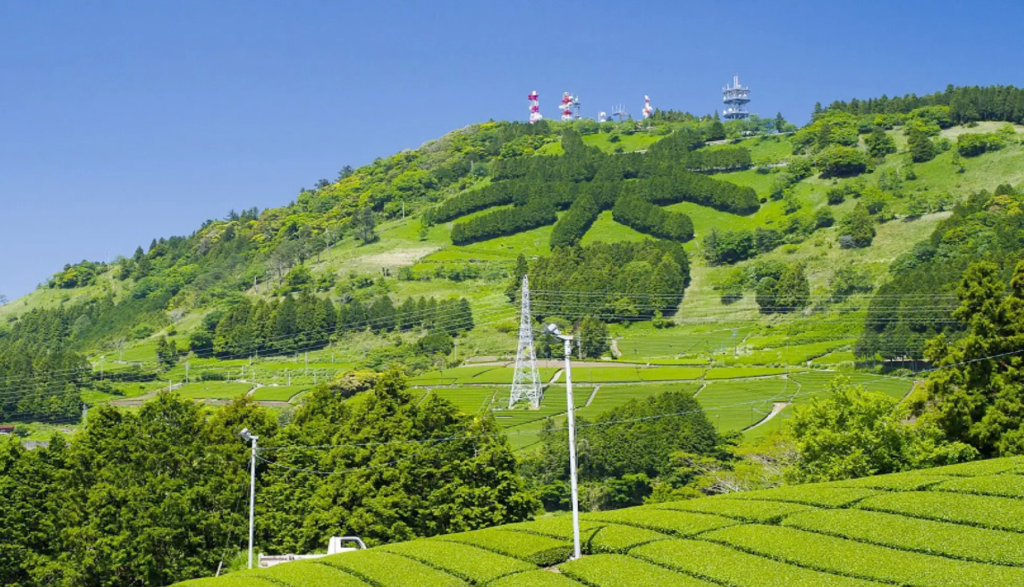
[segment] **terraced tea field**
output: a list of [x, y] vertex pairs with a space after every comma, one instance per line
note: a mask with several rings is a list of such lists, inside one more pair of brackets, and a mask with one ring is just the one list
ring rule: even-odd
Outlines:
[[253, 587], [462, 585], [521, 586], [733, 586], [737, 587], [902, 585], [912, 587], [1010, 587], [1024, 584], [1024, 456], [849, 481], [788, 487], [581, 515], [582, 559], [571, 560], [572, 522], [565, 516], [390, 545], [303, 562], [287, 563], [268, 570], [237, 572], [221, 578], [195, 580], [177, 584], [184, 587]]

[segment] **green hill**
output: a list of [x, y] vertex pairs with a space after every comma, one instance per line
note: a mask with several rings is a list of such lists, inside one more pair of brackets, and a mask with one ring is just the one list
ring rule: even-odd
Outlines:
[[397, 586], [428, 585], [585, 585], [605, 587], [633, 585], [732, 585], [742, 587], [778, 585], [866, 585], [893, 584], [919, 587], [1012, 586], [1024, 583], [1024, 458], [1017, 457], [841, 482], [804, 485], [581, 515], [582, 559], [571, 561], [572, 520], [565, 516], [385, 546], [303, 562], [286, 563], [268, 570], [236, 572], [221, 578], [190, 581], [178, 584], [191, 587], [356, 585]]
[[[0, 307], [0, 346], [15, 349], [0, 356], [49, 356], [40, 363], [0, 359], [0, 383], [6, 379], [0, 421], [20, 424], [32, 437], [46, 437], [54, 424], [73, 431], [79, 419], [78, 400], [129, 406], [156, 389], [207, 378], [228, 378], [243, 386], [312, 386], [352, 368], [399, 367], [411, 375], [470, 359], [507, 361], [514, 350], [516, 309], [505, 297], [520, 254], [534, 267], [546, 263], [552, 277], [544, 288], [577, 291], [570, 304], [555, 290], [534, 293], [535, 313], [576, 323], [589, 313], [602, 318], [615, 345], [591, 352], [593, 359], [617, 357], [627, 372], [639, 365], [708, 365], [711, 371], [732, 365], [815, 367], [846, 371], [888, 359], [894, 367], [920, 368], [925, 339], [940, 332], [957, 333], [946, 309], [926, 324], [892, 315], [886, 308], [898, 296], [913, 317], [923, 291], [948, 297], [966, 263], [981, 255], [1000, 264], [1005, 276], [1020, 248], [1012, 234], [1016, 203], [992, 207], [990, 194], [1013, 200], [1024, 177], [1024, 130], [1011, 107], [1019, 91], [998, 87], [956, 89], [930, 96], [834, 104], [793, 134], [764, 134], [768, 121], [718, 123], [710, 118], [668, 112], [646, 123], [483, 123], [459, 130], [428, 144], [318, 182], [285, 208], [232, 212], [187, 236], [160, 239], [115, 262], [71, 264], [27, 297]], [[650, 303], [653, 284], [605, 302], [579, 305], [581, 285], [608, 290], [607, 275], [579, 274], [569, 280], [552, 247], [654, 240], [683, 245], [687, 285], [657, 309]], [[455, 297], [469, 304], [473, 322], [445, 323], [445, 334], [429, 338], [449, 310], [426, 307]], [[967, 226], [990, 235], [948, 252], [942, 234]], [[796, 267], [797, 299], [772, 289], [786, 267]], [[930, 160], [915, 161], [908, 137], [919, 130], [931, 146]], [[263, 390], [253, 394], [258, 401], [298, 401], [301, 395]], [[277, 317], [287, 297], [296, 298], [295, 316]], [[847, 246], [854, 223], [869, 234], [854, 246]], [[190, 398], [216, 399], [222, 395], [187, 389]], [[621, 277], [620, 284], [647, 273], [642, 269]]]

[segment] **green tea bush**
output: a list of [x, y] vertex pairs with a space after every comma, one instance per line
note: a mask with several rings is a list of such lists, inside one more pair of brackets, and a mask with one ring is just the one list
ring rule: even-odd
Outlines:
[[572, 546], [571, 542], [540, 535], [502, 529], [485, 529], [476, 531], [444, 536], [436, 539], [470, 545], [532, 563], [539, 566], [550, 566], [567, 560], [572, 555]]
[[630, 552], [632, 556], [713, 581], [720, 584], [747, 587], [777, 587], [781, 585], [788, 587], [878, 587], [875, 582], [827, 574], [787, 564], [763, 557], [738, 551], [723, 545], [691, 540], [668, 540], [641, 546]]
[[396, 554], [391, 554], [376, 550], [351, 552], [318, 559], [318, 563], [330, 565], [349, 572], [370, 583], [384, 587], [401, 587], [411, 585], [426, 585], [442, 587], [459, 587], [465, 585], [463, 581], [450, 574], [441, 571], [427, 565]]
[[1012, 474], [962, 478], [945, 481], [931, 488], [934, 491], [946, 491], [982, 495], [1008, 497], [1024, 499], [1024, 477]]
[[535, 566], [516, 559], [464, 544], [439, 540], [419, 540], [388, 545], [380, 548], [384, 551], [398, 554], [421, 561], [428, 565], [445, 571], [473, 583], [486, 583], [499, 577], [521, 571], [533, 570]]
[[715, 531], [703, 536], [709, 540], [724, 543], [742, 550], [800, 566], [855, 577], [868, 578], [888, 583], [926, 587], [991, 587], [995, 585], [1024, 585], [1024, 569], [987, 565], [904, 551], [783, 527], [747, 525]]
[[667, 533], [685, 537], [705, 532], [712, 529], [725, 527], [738, 523], [733, 520], [713, 515], [667, 510], [658, 510], [648, 507], [642, 507], [587, 514], [583, 517], [589, 521], [601, 521], [630, 526], [634, 526]]
[[923, 492], [916, 491], [884, 494], [871, 497], [857, 504], [856, 508], [894, 513], [915, 517], [997, 529], [1024, 532], [1024, 501], [1016, 499], [936, 492]]
[[292, 587], [357, 587], [366, 586], [365, 582], [346, 572], [331, 566], [314, 562], [296, 562], [274, 566], [265, 570], [244, 572], [228, 576], [234, 576], [269, 580], [277, 584]]
[[831, 510], [799, 513], [785, 519], [782, 525], [820, 533], [902, 549], [980, 562], [1024, 566], [1024, 534], [951, 524], [884, 513], [859, 510]]
[[599, 585], [606, 587], [706, 587], [712, 584], [656, 565], [622, 555], [610, 554], [604, 554], [588, 557], [566, 563], [559, 567], [562, 573], [588, 585]]
[[721, 499], [748, 499], [800, 503], [824, 507], [843, 507], [875, 494], [876, 492], [868, 489], [835, 487], [826, 485], [806, 485], [804, 486], [791, 486], [768, 490], [736, 493], [726, 495]]
[[697, 499], [678, 502], [661, 503], [651, 507], [658, 509], [667, 509], [711, 514], [740, 520], [748, 522], [765, 523], [775, 523], [789, 515], [814, 509], [806, 505], [783, 502], [744, 500], [715, 498]]

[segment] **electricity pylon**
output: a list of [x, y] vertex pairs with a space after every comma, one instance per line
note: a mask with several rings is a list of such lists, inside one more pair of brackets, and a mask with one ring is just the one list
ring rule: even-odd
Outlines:
[[521, 304], [521, 317], [515, 371], [510, 393], [509, 405], [510, 409], [524, 397], [528, 399], [534, 409], [538, 408], [543, 394], [543, 389], [538, 370], [533, 342], [532, 316], [530, 309], [528, 277], [524, 275], [522, 283]]

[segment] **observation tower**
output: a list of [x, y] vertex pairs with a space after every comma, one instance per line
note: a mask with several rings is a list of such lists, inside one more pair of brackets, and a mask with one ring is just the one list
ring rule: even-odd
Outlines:
[[749, 95], [750, 89], [739, 84], [738, 76], [734, 76], [732, 85], [727, 85], [723, 90], [723, 103], [727, 106], [723, 112], [723, 117], [727, 120], [747, 120], [751, 114], [744, 108], [750, 101]]

